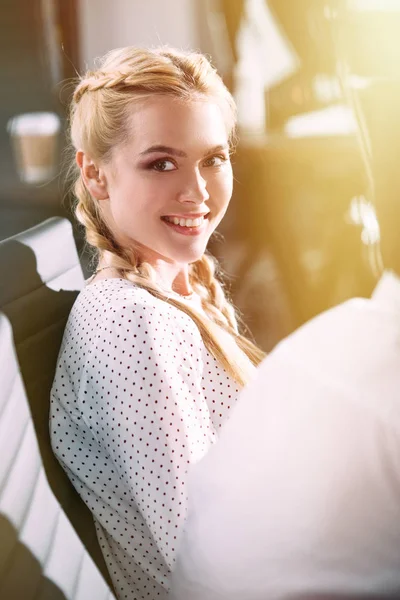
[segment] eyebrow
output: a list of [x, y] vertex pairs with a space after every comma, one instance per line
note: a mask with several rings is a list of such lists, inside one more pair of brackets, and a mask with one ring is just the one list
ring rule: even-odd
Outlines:
[[[183, 151], [169, 146], [161, 145], [153, 145], [139, 154], [141, 155], [147, 155], [152, 153], [161, 152], [175, 156], [180, 157], [187, 158], [187, 154]], [[229, 150], [228, 144], [220, 144], [208, 150], [203, 156], [207, 156], [216, 152], [221, 151]]]

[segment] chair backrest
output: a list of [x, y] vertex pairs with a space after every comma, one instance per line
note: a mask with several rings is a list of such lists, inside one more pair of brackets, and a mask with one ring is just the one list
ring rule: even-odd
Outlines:
[[[50, 391], [65, 323], [72, 305], [84, 282], [70, 223], [65, 219], [53, 218], [33, 228], [0, 243], [0, 524], [0, 598], [40, 598], [34, 594], [8, 595], [2, 594], [2, 583], [5, 572], [13, 574], [7, 566], [13, 563], [10, 548], [14, 545], [14, 556], [23, 554], [28, 563], [40, 563], [45, 578], [52, 578], [55, 572], [61, 576], [54, 579], [64, 596], [49, 595], [45, 598], [108, 598], [110, 593], [94, 562], [109, 583], [110, 580], [97, 539], [91, 514], [77, 494], [52, 452], [48, 424]], [[81, 578], [87, 585], [91, 579], [97, 592], [80, 595]], [[24, 566], [13, 581], [24, 583]], [[21, 549], [32, 548], [29, 558]], [[85, 574], [77, 575], [83, 562]]]

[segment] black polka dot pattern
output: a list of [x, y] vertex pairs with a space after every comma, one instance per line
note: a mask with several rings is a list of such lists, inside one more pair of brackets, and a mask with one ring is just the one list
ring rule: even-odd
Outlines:
[[216, 440], [218, 431], [239, 394], [236, 384], [206, 349], [196, 325], [185, 313], [123, 279], [105, 279], [86, 287], [80, 294], [71, 312], [65, 331], [52, 390], [50, 424], [53, 450], [79, 493], [93, 513], [99, 541], [119, 599], [158, 599], [167, 597], [170, 572], [175, 560], [178, 541], [186, 516], [186, 486], [189, 466], [199, 460]]

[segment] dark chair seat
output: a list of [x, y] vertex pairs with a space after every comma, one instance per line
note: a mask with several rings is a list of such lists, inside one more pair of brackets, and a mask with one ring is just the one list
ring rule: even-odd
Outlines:
[[113, 597], [108, 587], [109, 577], [97, 539], [91, 514], [79, 497], [52, 452], [48, 425], [50, 392], [63, 331], [69, 311], [84, 282], [70, 223], [66, 219], [52, 218], [37, 226], [0, 243], [0, 530], [0, 597], [7, 599], [40, 600], [57, 598], [104, 599]]

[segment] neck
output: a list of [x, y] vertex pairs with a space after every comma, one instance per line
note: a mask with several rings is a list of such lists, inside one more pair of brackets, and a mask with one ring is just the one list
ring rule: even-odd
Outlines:
[[[151, 262], [149, 261], [155, 272], [158, 285], [167, 292], [172, 291], [182, 296], [190, 296], [193, 291], [190, 284], [189, 271], [189, 265], [185, 264], [181, 265], [167, 263], [163, 261]], [[96, 273], [104, 272], [104, 276], [109, 276], [109, 271], [113, 269], [108, 265], [107, 261], [102, 259], [99, 263]]]
[[156, 272], [159, 286], [168, 291], [170, 290], [180, 295], [185, 296], [190, 295], [193, 291], [190, 284], [189, 277], [189, 268], [187, 264], [177, 269], [176, 265], [166, 265], [164, 264], [162, 269], [159, 265], [153, 265]]
[[[109, 228], [114, 232], [114, 237], [120, 246], [129, 248], [132, 245], [133, 254], [139, 258], [141, 262], [146, 262], [153, 268], [156, 274], [158, 285], [166, 291], [172, 291], [180, 295], [185, 296], [190, 295], [193, 291], [190, 284], [189, 271], [189, 263], [180, 263], [169, 260], [154, 250], [135, 241], [133, 247], [132, 240], [125, 239], [112, 225], [108, 224]], [[107, 265], [107, 257], [104, 255], [100, 261], [99, 268]]]

